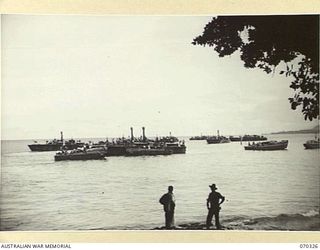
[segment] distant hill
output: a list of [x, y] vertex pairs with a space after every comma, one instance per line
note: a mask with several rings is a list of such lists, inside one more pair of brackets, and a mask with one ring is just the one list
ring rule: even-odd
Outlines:
[[270, 134], [306, 134], [313, 133], [311, 134], [319, 133], [319, 125], [315, 126], [314, 128], [301, 130], [293, 131], [286, 131], [274, 132]]

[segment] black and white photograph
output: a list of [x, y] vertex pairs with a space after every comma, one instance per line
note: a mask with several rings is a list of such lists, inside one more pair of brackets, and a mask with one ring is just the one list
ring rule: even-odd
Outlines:
[[219, 15], [99, 15], [1, 14], [1, 170], [0, 231], [75, 231], [146, 230], [161, 231], [193, 230], [217, 233], [221, 231], [320, 231], [319, 206], [320, 202], [319, 127], [319, 14], [283, 15]]

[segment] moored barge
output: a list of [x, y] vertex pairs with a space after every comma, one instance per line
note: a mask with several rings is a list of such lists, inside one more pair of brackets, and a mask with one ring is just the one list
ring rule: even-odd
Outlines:
[[288, 144], [288, 140], [284, 140], [280, 141], [270, 141], [255, 143], [249, 144], [243, 148], [246, 150], [266, 151], [281, 150], [283, 150], [287, 148]]
[[47, 142], [43, 144], [39, 143], [29, 144], [28, 146], [31, 151], [41, 152], [44, 151], [57, 151], [63, 148], [64, 149], [70, 150], [85, 146], [84, 145], [84, 143], [79, 140], [77, 141], [73, 140], [75, 139], [65, 140], [63, 138], [63, 132], [60, 132], [61, 136], [60, 140], [54, 139], [50, 141], [45, 141]]
[[319, 149], [320, 147], [320, 140], [319, 138], [316, 140], [310, 140], [303, 144], [306, 150], [307, 149]]
[[54, 157], [55, 161], [76, 160], [92, 160], [103, 159], [105, 158], [105, 154], [99, 151], [91, 151], [81, 150], [77, 149], [79, 150], [65, 151], [58, 151]]

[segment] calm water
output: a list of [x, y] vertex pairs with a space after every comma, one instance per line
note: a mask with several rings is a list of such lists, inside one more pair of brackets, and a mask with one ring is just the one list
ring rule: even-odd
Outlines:
[[268, 139], [289, 139], [288, 150], [263, 152], [247, 151], [237, 142], [218, 145], [209, 145], [204, 141], [186, 141], [187, 153], [183, 155], [137, 157], [110, 157], [106, 160], [54, 162], [54, 152], [30, 152], [27, 145], [33, 141], [2, 141], [1, 221], [1, 230], [80, 230], [103, 229], [150, 229], [163, 225], [164, 221], [162, 208], [158, 201], [160, 196], [167, 191], [167, 185], [173, 185], [177, 202], [175, 219], [176, 224], [205, 221], [207, 211], [205, 205], [209, 190], [208, 184], [216, 183], [219, 191], [226, 197], [226, 201], [222, 206], [221, 221], [230, 224], [255, 218], [280, 218], [301, 218], [310, 219], [319, 217], [319, 150], [304, 150], [303, 143], [314, 135], [271, 135]]

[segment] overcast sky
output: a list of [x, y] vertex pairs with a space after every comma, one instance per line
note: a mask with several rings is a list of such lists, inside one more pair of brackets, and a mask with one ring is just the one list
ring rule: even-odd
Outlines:
[[30, 139], [59, 137], [59, 131], [64, 131], [65, 137], [81, 138], [85, 137], [128, 136], [130, 126], [134, 127], [136, 136], [140, 136], [142, 126], [146, 127], [147, 136], [174, 134], [178, 136], [187, 135], [214, 134], [219, 129], [221, 134], [229, 135], [233, 134], [258, 133], [309, 128], [316, 125], [316, 122], [306, 122], [300, 111], [291, 111], [288, 99], [293, 93], [289, 87], [291, 79], [275, 74], [266, 74], [259, 69], [249, 70], [244, 68], [238, 53], [221, 59], [211, 48], [191, 45], [193, 38], [201, 34], [206, 23], [210, 21], [212, 17], [162, 16], [136, 16], [126, 17], [116, 16], [2, 15], [2, 139]]

